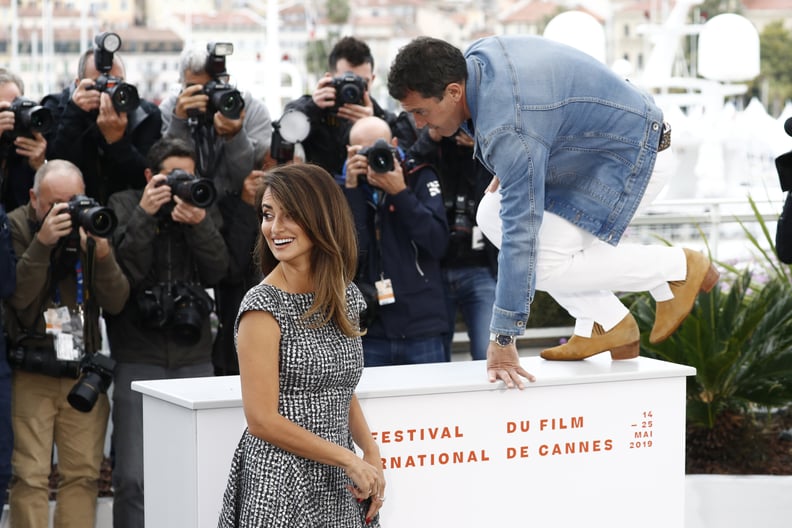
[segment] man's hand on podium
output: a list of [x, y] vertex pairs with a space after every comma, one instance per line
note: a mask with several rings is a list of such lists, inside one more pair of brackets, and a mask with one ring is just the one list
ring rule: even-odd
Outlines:
[[490, 383], [494, 382], [499, 379], [503, 381], [508, 389], [514, 388], [515, 384], [520, 390], [524, 388], [523, 377], [532, 382], [535, 381], [535, 377], [522, 368], [515, 340], [507, 346], [500, 346], [494, 342], [490, 342], [487, 351], [487, 371]]

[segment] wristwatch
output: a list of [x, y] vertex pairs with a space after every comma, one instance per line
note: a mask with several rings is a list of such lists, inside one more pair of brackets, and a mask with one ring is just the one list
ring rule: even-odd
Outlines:
[[507, 335], [491, 333], [490, 336], [490, 340], [495, 342], [499, 347], [506, 347], [510, 345], [514, 342], [514, 336], [510, 335]]

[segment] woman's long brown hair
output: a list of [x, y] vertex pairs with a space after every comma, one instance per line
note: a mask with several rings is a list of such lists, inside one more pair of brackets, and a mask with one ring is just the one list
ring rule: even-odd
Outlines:
[[[323, 168], [312, 164], [299, 163], [275, 167], [265, 173], [256, 196], [256, 202], [260, 222], [262, 218], [261, 204], [264, 192], [269, 189], [273, 197], [314, 243], [310, 259], [315, 293], [313, 304], [304, 315], [304, 319], [320, 318], [311, 326], [320, 326], [333, 320], [344, 334], [351, 337], [363, 335], [347, 315], [346, 288], [355, 275], [357, 263], [357, 243], [353, 217], [346, 199], [338, 184]], [[266, 277], [279, 263], [270, 250], [263, 236], [260, 232], [255, 251], [262, 274]]]

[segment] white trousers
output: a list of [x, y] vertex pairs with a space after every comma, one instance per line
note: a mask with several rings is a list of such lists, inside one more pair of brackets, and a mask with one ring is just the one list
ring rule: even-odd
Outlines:
[[[686, 259], [682, 248], [653, 245], [623, 244], [612, 246], [555, 214], [544, 212], [538, 238], [536, 289], [549, 293], [576, 320], [574, 333], [585, 338], [591, 336], [594, 323], [598, 323], [607, 331], [617, 325], [630, 312], [613, 292], [628, 292], [649, 291], [656, 301], [670, 300], [673, 296], [667, 282], [686, 279]], [[485, 193], [478, 210], [477, 221], [483, 233], [495, 245], [500, 248], [502, 236], [500, 216], [500, 192]], [[676, 165], [671, 149], [659, 153], [650, 182], [638, 210], [649, 204], [662, 190]]]

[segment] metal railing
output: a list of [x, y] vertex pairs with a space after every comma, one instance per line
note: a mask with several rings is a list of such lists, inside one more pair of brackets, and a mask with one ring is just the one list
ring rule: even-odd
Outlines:
[[[760, 230], [759, 220], [747, 197], [740, 199], [694, 199], [658, 201], [644, 212], [634, 217], [625, 239], [635, 242], [652, 243], [659, 238], [675, 243], [692, 242], [694, 246], [702, 246], [706, 244], [710, 249], [714, 258], [720, 258], [725, 243], [739, 243], [748, 244], [746, 229], [762, 243], [766, 240]], [[774, 236], [776, 222], [783, 206], [783, 195], [776, 200], [770, 199], [753, 199], [760, 217]]]

